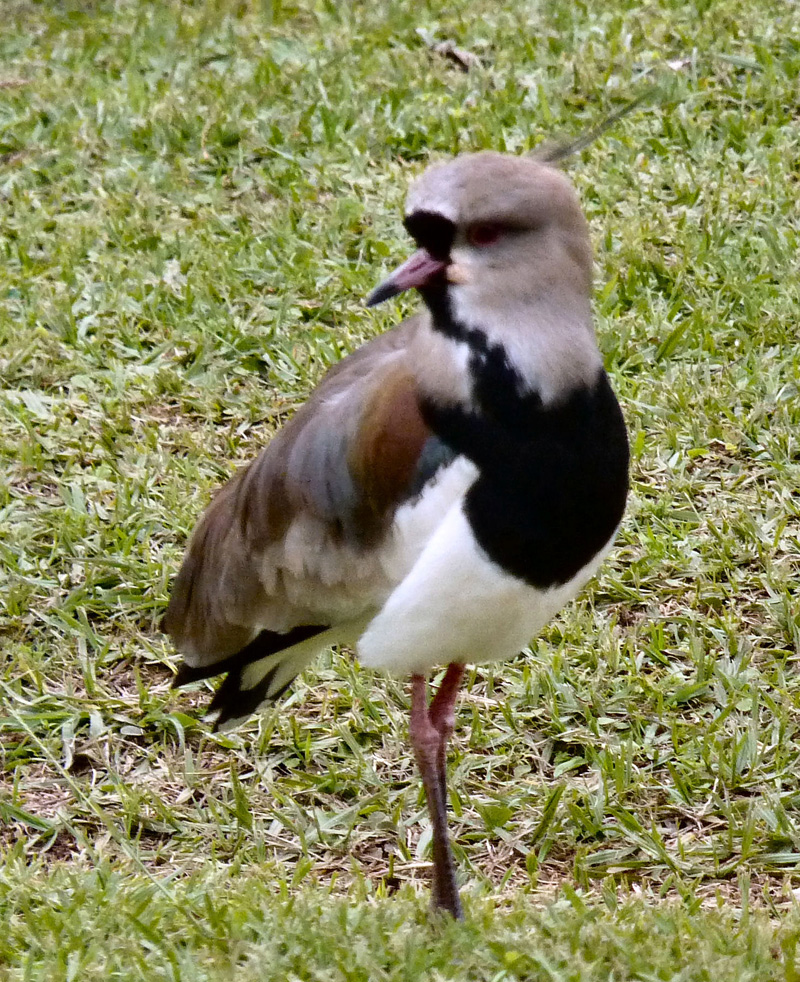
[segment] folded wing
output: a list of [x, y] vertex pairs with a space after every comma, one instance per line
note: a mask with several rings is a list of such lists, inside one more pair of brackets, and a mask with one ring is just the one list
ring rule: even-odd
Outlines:
[[383, 547], [390, 538], [395, 511], [419, 488], [421, 473], [436, 458], [435, 441], [422, 418], [406, 351], [418, 321], [413, 318], [359, 349], [328, 372], [309, 400], [250, 465], [239, 472], [216, 496], [198, 523], [176, 581], [162, 625], [185, 658], [176, 685], [228, 670], [226, 703], [241, 702], [243, 690], [270, 698], [296, 674], [289, 664], [277, 668], [287, 654], [300, 670], [315, 650], [336, 639], [336, 630], [364, 624], [394, 587], [383, 566]]

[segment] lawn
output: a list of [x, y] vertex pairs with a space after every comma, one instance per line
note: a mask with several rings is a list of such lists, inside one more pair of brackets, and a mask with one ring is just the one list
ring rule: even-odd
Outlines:
[[[530, 0], [387, 0], [375, 4], [305, 0], [4, 0], [0, 52], [0, 826], [0, 977], [4, 980], [564, 980], [800, 980], [800, 684], [800, 372], [798, 258], [800, 235], [800, 5], [786, 0], [645, 3]], [[523, 153], [543, 140], [574, 137], [646, 91], [651, 97], [568, 164], [590, 220], [596, 252], [595, 314], [602, 350], [628, 421], [633, 451], [633, 495], [617, 548], [592, 587], [514, 662], [469, 671], [451, 756], [452, 819], [468, 921], [431, 923], [426, 906], [430, 829], [407, 741], [408, 688], [331, 651], [274, 710], [231, 734], [212, 734], [201, 715], [210, 690], [170, 691], [176, 656], [156, 627], [189, 532], [216, 487], [263, 446], [331, 364], [413, 308], [414, 297], [367, 311], [363, 297], [410, 248], [400, 221], [405, 188], [429, 160], [484, 147]]]

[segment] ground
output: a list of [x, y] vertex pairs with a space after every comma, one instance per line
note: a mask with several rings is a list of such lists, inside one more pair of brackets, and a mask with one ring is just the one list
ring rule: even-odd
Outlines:
[[[2, 979], [299, 979], [797, 980], [800, 924], [800, 682], [800, 430], [797, 257], [800, 228], [800, 6], [787, 0], [643, 3], [393, 0], [375, 4], [266, 0], [4, 0], [0, 53], [0, 644], [0, 924]], [[523, 152], [544, 140], [574, 137], [645, 92], [649, 99], [568, 164], [591, 223], [596, 259], [595, 315], [602, 350], [629, 424], [633, 450], [632, 498], [616, 549], [592, 587], [513, 663], [469, 671], [451, 756], [452, 819], [468, 917], [464, 926], [431, 921], [426, 908], [430, 830], [407, 742], [407, 685], [357, 668], [348, 653], [329, 653], [276, 709], [230, 735], [213, 735], [201, 717], [209, 690], [169, 691], [176, 657], [156, 626], [190, 529], [215, 488], [264, 445], [330, 365], [413, 307], [413, 297], [368, 311], [362, 298], [410, 249], [399, 219], [406, 186], [428, 161], [479, 147]]]

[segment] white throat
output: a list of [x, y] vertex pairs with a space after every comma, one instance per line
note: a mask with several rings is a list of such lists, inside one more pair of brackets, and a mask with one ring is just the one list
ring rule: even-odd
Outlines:
[[511, 296], [486, 298], [470, 283], [450, 287], [453, 318], [467, 329], [482, 331], [489, 345], [500, 345], [504, 349], [509, 365], [514, 368], [528, 391], [537, 393], [545, 405], [557, 402], [569, 392], [595, 378], [602, 362], [593, 331], [589, 301], [575, 294], [565, 297], [542, 297], [535, 301], [529, 296], [522, 299]]

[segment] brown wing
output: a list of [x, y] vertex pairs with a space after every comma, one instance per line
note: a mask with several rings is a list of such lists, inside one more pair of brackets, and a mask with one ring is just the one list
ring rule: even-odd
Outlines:
[[388, 533], [394, 511], [414, 484], [421, 452], [430, 434], [421, 417], [414, 382], [406, 364], [406, 348], [418, 322], [416, 317], [359, 349], [328, 372], [310, 398], [260, 455], [222, 488], [203, 515], [193, 535], [162, 624], [193, 670], [219, 664], [220, 671], [261, 632], [284, 634], [309, 626], [321, 628], [359, 618], [386, 592], [378, 547]]

